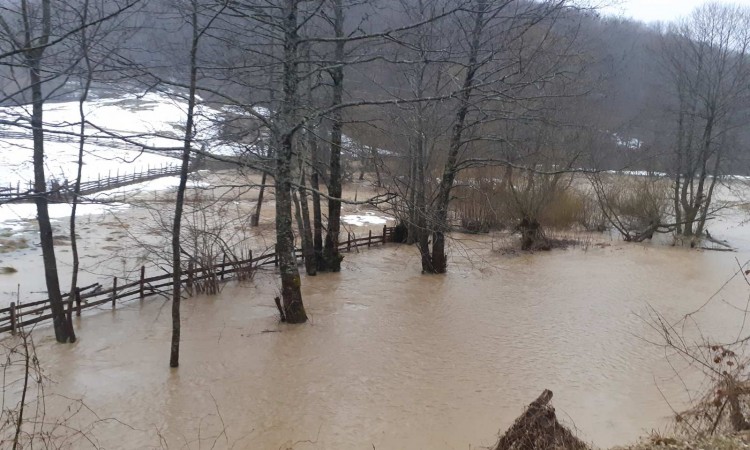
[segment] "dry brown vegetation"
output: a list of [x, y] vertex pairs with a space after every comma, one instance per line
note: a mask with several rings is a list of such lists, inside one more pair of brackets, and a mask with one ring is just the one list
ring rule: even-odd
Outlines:
[[554, 407], [550, 404], [553, 394], [550, 390], [545, 390], [535, 401], [530, 404], [524, 412], [515, 422], [499, 439], [493, 450], [590, 450], [589, 446], [574, 435], [570, 430], [559, 423], [556, 416]]
[[629, 176], [610, 174], [596, 174], [589, 177], [602, 214], [608, 223], [619, 232], [625, 241], [640, 241], [651, 238], [655, 232], [666, 232], [673, 231], [674, 226], [668, 218], [671, 213], [671, 188], [669, 180], [659, 177], [635, 176]]
[[570, 184], [553, 186], [515, 193], [502, 180], [480, 179], [459, 188], [455, 203], [455, 210], [462, 227], [470, 231], [482, 231], [512, 229], [527, 215], [536, 215], [536, 218], [543, 227], [555, 230], [581, 229], [593, 231], [602, 229], [604, 221], [596, 201], [582, 189]]

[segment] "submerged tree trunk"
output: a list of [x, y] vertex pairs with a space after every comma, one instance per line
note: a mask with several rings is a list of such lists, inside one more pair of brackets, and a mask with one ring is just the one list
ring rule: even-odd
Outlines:
[[308, 147], [310, 154], [310, 181], [312, 204], [312, 210], [313, 222], [311, 227], [312, 239], [313, 259], [316, 267], [316, 271], [325, 271], [325, 266], [323, 258], [323, 226], [320, 189], [318, 159], [318, 142], [314, 133], [308, 130], [307, 135]]
[[431, 272], [436, 273], [445, 273], [447, 269], [447, 256], [445, 252], [445, 234], [448, 230], [448, 210], [451, 194], [457, 171], [458, 153], [463, 144], [462, 140], [466, 125], [466, 119], [469, 109], [472, 92], [474, 87], [476, 74], [479, 68], [478, 55], [485, 22], [484, 17], [488, 7], [488, 0], [478, 0], [474, 9], [475, 20], [472, 28], [468, 59], [465, 70], [465, 75], [459, 99], [459, 104], [451, 136], [448, 154], [438, 191], [435, 209]]
[[[328, 185], [328, 225], [324, 248], [324, 259], [327, 271], [336, 272], [340, 271], [342, 257], [338, 250], [340, 227], [342, 184], [341, 159], [342, 129], [342, 112], [338, 109], [332, 113], [330, 156], [330, 177]], [[344, 76], [343, 61], [345, 54], [343, 0], [334, 0], [334, 32], [336, 37], [341, 39], [335, 43], [334, 57], [338, 64], [329, 70], [332, 80], [333, 106], [340, 105], [343, 101]]]
[[416, 206], [416, 190], [420, 182], [416, 174], [418, 161], [417, 163], [416, 146], [412, 144], [409, 149], [409, 182], [406, 187], [407, 191], [407, 204], [408, 210], [406, 215], [407, 219], [406, 227], [408, 231], [405, 244], [412, 244], [418, 241], [418, 230], [417, 226], [418, 218], [418, 210]]
[[180, 245], [181, 225], [185, 194], [190, 165], [191, 147], [192, 146], [197, 84], [197, 57], [200, 35], [198, 27], [198, 9], [197, 0], [192, 0], [191, 5], [192, 44], [190, 51], [190, 79], [187, 114], [183, 144], [183, 150], [180, 175], [180, 180], [177, 191], [172, 231], [172, 335], [170, 351], [170, 367], [175, 368], [179, 366], [179, 356], [181, 325], [180, 309], [181, 295], [181, 278], [182, 274]]
[[[255, 227], [259, 226], [261, 212], [267, 180], [268, 172], [269, 168], [263, 167], [258, 197], [254, 211], [251, 217], [251, 227]], [[273, 155], [273, 146], [271, 145], [272, 137], [268, 135], [266, 145], [265, 157], [270, 159]], [[272, 108], [274, 104], [275, 91], [272, 89], [270, 93], [270, 102]], [[269, 85], [272, 81], [272, 75], [269, 73]]]
[[291, 210], [292, 204], [291, 164], [292, 152], [292, 137], [287, 135], [278, 147], [275, 192], [276, 190], [276, 231], [277, 239], [276, 250], [281, 278], [281, 287], [284, 315], [287, 323], [304, 323], [307, 319], [301, 296], [301, 280], [294, 253], [294, 241]]
[[308, 137], [311, 164], [310, 183], [312, 191], [313, 217], [313, 243], [314, 259], [317, 270], [325, 270], [325, 264], [323, 258], [323, 226], [320, 190], [318, 156], [318, 143], [317, 139], [313, 133], [309, 132]]
[[33, 139], [34, 195], [40, 232], [40, 236], [46, 285], [53, 317], [55, 335], [58, 342], [65, 343], [70, 341], [72, 337], [66, 318], [59, 280], [54, 247], [53, 232], [48, 210], [48, 196], [45, 171], [43, 111], [44, 101], [42, 89], [42, 77], [41, 60], [51, 32], [51, 0], [42, 0], [42, 31], [40, 37], [32, 41], [32, 32], [28, 8], [24, 8], [23, 12], [24, 18], [25, 44], [28, 49], [25, 54], [25, 63], [29, 70], [29, 78], [32, 97], [32, 112], [31, 123]]
[[251, 218], [251, 226], [256, 228], [259, 224], [259, 222], [264, 195], [265, 187], [267, 179], [267, 174], [264, 169], [262, 174], [261, 181], [258, 198], [256, 204], [253, 214]]
[[[79, 118], [80, 122], [79, 131], [79, 144], [77, 162], [77, 170], [71, 202], [70, 232], [72, 261], [72, 267], [70, 295], [74, 295], [78, 286], [78, 276], [80, 264], [76, 232], [76, 216], [81, 186], [83, 163], [84, 151], [86, 139], [85, 134], [86, 127], [84, 106], [86, 102], [92, 81], [93, 71], [89, 55], [87, 37], [87, 29], [81, 30], [81, 46], [86, 69], [86, 78], [79, 101]], [[82, 22], [86, 23], [88, 15], [88, 0], [84, 4]], [[69, 331], [75, 340], [74, 329]]]
[[66, 319], [58, 275], [54, 245], [53, 231], [49, 215], [46, 181], [44, 165], [43, 103], [40, 82], [39, 69], [38, 65], [31, 70], [32, 95], [33, 99], [31, 124], [33, 136], [34, 187], [38, 221], [39, 225], [45, 279], [52, 312], [56, 341], [63, 343], [69, 342], [72, 337]]
[[275, 152], [276, 159], [275, 182], [276, 204], [276, 251], [281, 279], [281, 291], [284, 316], [287, 323], [303, 323], [308, 321], [301, 295], [301, 280], [294, 253], [294, 240], [292, 224], [292, 172], [291, 168], [293, 159], [293, 133], [290, 126], [296, 115], [296, 107], [299, 82], [298, 71], [298, 0], [286, 0], [284, 11], [284, 39], [283, 86], [284, 100], [281, 107], [278, 126], [283, 127], [283, 131], [275, 130], [276, 141]]
[[317, 264], [313, 242], [313, 236], [310, 219], [307, 191], [306, 186], [304, 166], [301, 167], [300, 185], [298, 189], [301, 205], [302, 223], [303, 231], [301, 236], [302, 240], [305, 266], [307, 275], [313, 276], [317, 274]]
[[[415, 174], [416, 178], [415, 196], [414, 197], [415, 203], [413, 206], [416, 212], [416, 222], [414, 228], [416, 235], [417, 244], [420, 252], [422, 271], [428, 273], [433, 273], [434, 269], [430, 251], [427, 213], [424, 170], [425, 172], [425, 144], [421, 132], [420, 134], [417, 149]], [[420, 129], [422, 126], [422, 120], [420, 120]]]

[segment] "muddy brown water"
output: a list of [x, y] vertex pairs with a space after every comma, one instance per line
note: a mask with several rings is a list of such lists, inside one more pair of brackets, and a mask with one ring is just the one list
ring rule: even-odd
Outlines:
[[[664, 361], [664, 350], [643, 341], [654, 336], [645, 317], [650, 306], [673, 319], [703, 306], [750, 255], [749, 235], [743, 226], [727, 225], [724, 232], [743, 248], [739, 253], [700, 252], [654, 245], [628, 245], [614, 241], [587, 248], [510, 256], [495, 251], [492, 237], [458, 236], [452, 247], [450, 273], [444, 276], [420, 275], [418, 256], [413, 248], [393, 244], [346, 255], [342, 273], [303, 278], [303, 293], [311, 321], [298, 327], [279, 324], [272, 300], [278, 289], [274, 273], [262, 270], [251, 283], [227, 285], [220, 296], [191, 298], [184, 302], [181, 368], [168, 369], [170, 325], [169, 304], [155, 298], [86, 314], [78, 323], [78, 343], [71, 345], [55, 345], [47, 328], [35, 331], [39, 356], [53, 382], [47, 391], [81, 399], [101, 417], [114, 417], [126, 425], [106, 423], [90, 431], [105, 448], [142, 448], [166, 443], [172, 448], [235, 448], [280, 449], [462, 449], [487, 447], [545, 387], [554, 391], [558, 415], [585, 439], [603, 447], [630, 442], [646, 432], [666, 424], [671, 410], [665, 398], [677, 405], [685, 398], [685, 389]], [[737, 276], [695, 316], [706, 333], [724, 338], [733, 337], [743, 324], [736, 307], [745, 307], [748, 287]]]

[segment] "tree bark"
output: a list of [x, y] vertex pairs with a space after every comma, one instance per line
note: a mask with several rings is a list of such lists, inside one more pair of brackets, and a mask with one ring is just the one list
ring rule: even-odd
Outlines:
[[[80, 264], [76, 232], [76, 215], [82, 177], [83, 161], [86, 138], [85, 133], [86, 127], [84, 106], [87, 100], [93, 76], [93, 70], [89, 53], [87, 34], [87, 29], [81, 29], [81, 47], [86, 70], [86, 77], [78, 104], [80, 125], [79, 126], [79, 144], [77, 160], [77, 169], [71, 204], [70, 231], [72, 262], [71, 287], [69, 291], [71, 296], [76, 292]], [[87, 22], [88, 14], [88, 0], [83, 3], [82, 21], [83, 25]], [[72, 339], [75, 340], [75, 336], [74, 331], [71, 326], [70, 332]]]
[[33, 139], [33, 156], [35, 201], [39, 226], [46, 285], [53, 317], [54, 330], [57, 341], [63, 343], [69, 342], [72, 337], [67, 322], [61, 293], [54, 246], [53, 231], [48, 210], [48, 196], [45, 171], [43, 111], [44, 107], [44, 101], [42, 89], [42, 79], [41, 60], [51, 32], [51, 0], [42, 0], [42, 28], [41, 35], [32, 41], [30, 20], [28, 6], [24, 3], [23, 12], [25, 37], [25, 44], [30, 50], [25, 51], [25, 61], [29, 71], [30, 88], [32, 95], [32, 112], [31, 123]]
[[463, 144], [462, 140], [476, 74], [479, 68], [478, 55], [485, 22], [484, 17], [488, 7], [488, 0], [477, 0], [474, 10], [474, 22], [471, 34], [468, 59], [465, 70], [466, 70], [461, 92], [459, 96], [459, 104], [451, 136], [447, 160], [445, 164], [436, 200], [436, 207], [433, 237], [432, 259], [431, 272], [436, 273], [445, 273], [447, 269], [447, 256], [445, 252], [445, 234], [448, 229], [448, 210], [451, 194], [457, 171], [458, 153]]
[[288, 323], [303, 323], [308, 321], [301, 295], [301, 280], [294, 253], [294, 240], [292, 224], [292, 177], [291, 168], [293, 159], [293, 133], [290, 125], [296, 116], [296, 106], [299, 82], [298, 72], [298, 0], [286, 0], [284, 11], [284, 26], [283, 92], [284, 98], [279, 117], [282, 131], [276, 130], [277, 144], [275, 149], [276, 157], [275, 185], [276, 197], [276, 234], [277, 240], [276, 249], [281, 279], [281, 290], [284, 315]]
[[176, 198], [172, 232], [172, 334], [170, 352], [170, 367], [175, 368], [179, 366], [179, 358], [181, 327], [180, 307], [181, 299], [181, 277], [182, 273], [181, 262], [180, 241], [182, 217], [186, 187], [189, 172], [194, 123], [194, 113], [196, 100], [197, 80], [197, 57], [200, 35], [198, 27], [198, 9], [197, 0], [192, 0], [191, 5], [192, 9], [191, 13], [192, 39], [190, 54], [190, 80], [187, 115], [183, 145], [180, 178]]
[[[324, 259], [327, 271], [334, 272], [340, 272], [342, 258], [338, 250], [340, 227], [342, 185], [341, 158], [342, 130], [342, 112], [338, 109], [332, 113], [330, 156], [330, 177], [328, 187], [328, 225], [324, 248]], [[336, 38], [343, 38], [335, 43], [334, 57], [337, 64], [329, 70], [332, 81], [333, 106], [340, 105], [343, 101], [344, 75], [343, 61], [345, 54], [343, 0], [333, 0], [334, 6], [334, 33]]]
[[321, 202], [321, 197], [319, 193], [320, 185], [319, 179], [318, 142], [314, 133], [308, 131], [308, 141], [310, 152], [311, 167], [310, 182], [312, 190], [313, 218], [313, 247], [316, 270], [325, 270], [325, 266], [323, 258], [323, 226]]
[[263, 201], [264, 197], [265, 186], [267, 181], [267, 172], [263, 171], [261, 179], [261, 186], [260, 186], [258, 198], [256, 203], [256, 207], [251, 218], [251, 226], [256, 228], [259, 224], [259, 220]]
[[306, 271], [307, 275], [314, 276], [317, 274], [317, 265], [313, 243], [313, 235], [311, 227], [307, 192], [306, 188], [305, 173], [304, 166], [301, 165], [300, 185], [298, 189], [300, 199], [302, 220], [302, 229], [301, 233], [304, 259]]
[[276, 189], [276, 226], [277, 242], [276, 249], [281, 276], [283, 308], [287, 323], [305, 323], [307, 318], [301, 295], [301, 280], [294, 253], [294, 241], [291, 212], [292, 200], [291, 191], [292, 187], [291, 180], [292, 136], [286, 136], [278, 149], [275, 191]]

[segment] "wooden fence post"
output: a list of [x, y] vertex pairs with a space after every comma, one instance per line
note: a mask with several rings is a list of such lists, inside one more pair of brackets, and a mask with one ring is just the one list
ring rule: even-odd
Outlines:
[[112, 308], [115, 308], [116, 302], [117, 284], [118, 278], [116, 277], [114, 277], [113, 282], [113, 288], [111, 300]]
[[225, 276], [226, 258], [226, 252], [224, 252], [222, 260], [221, 269], [221, 274], [220, 278], [223, 282]]
[[369, 249], [371, 247], [372, 235], [372, 230], [369, 230], [368, 237], [368, 241], [367, 245]]
[[76, 316], [80, 317], [81, 315], [81, 299], [80, 288], [77, 287], [75, 291], [76, 312]]
[[145, 265], [142, 265], [140, 273], [139, 294], [141, 300], [145, 299]]
[[386, 243], [386, 239], [387, 227], [385, 224], [383, 227], [382, 243], [384, 244]]
[[16, 303], [11, 301], [10, 306], [10, 314], [11, 328], [11, 332], [14, 336], [16, 333], [16, 323], [17, 319], [16, 314]]
[[347, 238], [348, 236], [347, 245], [347, 251], [349, 252], [351, 249], [351, 233], [347, 232]]

